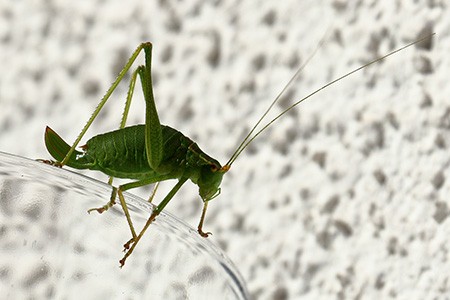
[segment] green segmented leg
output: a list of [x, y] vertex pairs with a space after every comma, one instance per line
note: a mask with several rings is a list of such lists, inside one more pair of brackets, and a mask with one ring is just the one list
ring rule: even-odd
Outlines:
[[[151, 43], [142, 43], [136, 50], [130, 58], [125, 67], [120, 73], [118, 77], [103, 98], [62, 162], [61, 165], [64, 165], [70, 157], [81, 139], [113, 92], [125, 75], [142, 49], [144, 50], [145, 56], [145, 65], [137, 68], [133, 73], [130, 82], [124, 110], [121, 122], [119, 128], [124, 128], [126, 123], [137, 77], [139, 75], [146, 105], [145, 126], [145, 147], [149, 166], [157, 172], [162, 159], [163, 147], [161, 127], [155, 104], [153, 95], [151, 71], [151, 57], [152, 47]], [[127, 253], [131, 253], [140, 237], [137, 236], [124, 198], [122, 192], [126, 190], [165, 180], [170, 178], [170, 176], [161, 175], [156, 177], [125, 184], [113, 189], [110, 200], [107, 204], [102, 207], [88, 210], [88, 212], [95, 210], [100, 213], [104, 212], [115, 204], [116, 195], [119, 196], [120, 203], [125, 215], [132, 234], [132, 239], [123, 246], [128, 249], [133, 242], [133, 245]], [[174, 192], [165, 197], [163, 201], [158, 205], [147, 223], [151, 223], [153, 220], [167, 204], [176, 192], [187, 179], [182, 179], [174, 188]], [[113, 177], [109, 177], [108, 183], [112, 186]], [[153, 200], [154, 192], [149, 199], [150, 203]], [[140, 235], [146, 230], [146, 226]]]
[[[143, 87], [145, 83], [149, 80], [151, 86], [151, 76], [149, 63], [151, 58], [147, 53], [151, 51], [151, 46], [142, 44], [135, 52], [127, 64], [128, 68], [126, 66], [127, 71], [132, 64], [134, 60], [143, 48], [146, 54], [146, 67], [140, 66], [133, 72], [130, 81], [127, 96], [121, 121], [118, 129], [122, 129], [125, 127], [128, 116], [137, 77], [139, 73]], [[115, 204], [115, 200], [117, 195], [119, 196], [120, 203], [125, 215], [132, 234], [132, 240], [136, 238], [136, 233], [124, 198], [122, 192], [130, 188], [146, 185], [148, 181], [145, 181], [122, 185], [118, 188], [112, 187], [112, 191], [110, 201], [102, 207], [89, 209], [88, 213], [95, 210], [99, 213], [102, 213], [107, 210]], [[108, 100], [109, 96], [113, 91], [125, 74], [126, 73], [122, 71], [119, 75], [116, 81], [105, 96], [101, 103], [99, 105], [97, 109], [100, 110], [104, 103]], [[150, 92], [148, 92], [148, 85], [146, 90], [144, 87], [144, 96], [146, 100], [146, 104], [148, 103], [147, 98], [149, 95], [154, 104], [153, 95], [150, 85]], [[151, 183], [166, 179], [163, 175], [163, 177], [153, 178]], [[114, 177], [110, 176], [107, 183], [112, 186]], [[92, 121], [87, 123], [86, 127], [89, 127], [93, 120], [91, 116]], [[79, 139], [81, 139], [83, 132], [80, 135]], [[154, 111], [156, 112], [156, 107], [154, 107]], [[70, 152], [65, 157], [69, 156]], [[155, 112], [151, 111], [150, 114]]]
[[153, 199], [156, 194], [156, 192], [159, 186], [160, 182], [156, 182], [156, 183], [150, 196], [148, 200], [149, 203], [152, 203]]
[[[130, 247], [131, 243], [135, 242], [133, 241], [138, 237], [135, 234], [134, 235], [132, 230], [132, 238], [126, 242], [123, 246], [124, 247], [124, 251], [128, 250]], [[152, 203], [154, 197], [159, 186], [160, 182], [161, 181], [157, 182], [156, 183], [150, 196], [148, 200], [149, 203]]]
[[[112, 192], [110, 201], [105, 205], [99, 208], [88, 209], [88, 214], [92, 211], [96, 211], [101, 214], [106, 211], [116, 203], [115, 201], [117, 194], [119, 197], [120, 203], [123, 211], [125, 215], [132, 234], [132, 238], [124, 245], [124, 249], [128, 249], [130, 244], [135, 240], [137, 236], [131, 218], [123, 193], [124, 191], [135, 188], [155, 183], [169, 179], [171, 177], [165, 176], [156, 176], [156, 177], [149, 179], [137, 181], [118, 186], [118, 188], [114, 187]], [[153, 192], [152, 196], [155, 194]]]
[[166, 196], [161, 202], [153, 211], [143, 228], [139, 234], [136, 239], [134, 239], [132, 246], [127, 250], [124, 256], [119, 262], [121, 268], [124, 265], [126, 260], [132, 253], [137, 244], [144, 234], [147, 229], [168, 203], [178, 191], [181, 187], [187, 180], [189, 178], [181, 178], [178, 182]]
[[204, 201], [204, 205], [203, 207], [201, 216], [197, 231], [203, 237], [207, 237], [213, 234], [210, 232], [203, 232], [203, 230], [202, 230], [205, 217], [208, 204], [209, 201]]

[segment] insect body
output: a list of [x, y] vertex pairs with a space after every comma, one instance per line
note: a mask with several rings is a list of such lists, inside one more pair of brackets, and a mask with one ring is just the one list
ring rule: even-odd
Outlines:
[[[206, 237], [211, 233], [202, 230], [208, 202], [220, 194], [220, 186], [223, 176], [246, 147], [262, 132], [276, 120], [305, 100], [327, 87], [348, 76], [405, 48], [429, 38], [431, 38], [427, 36], [377, 59], [354, 70], [332, 81], [291, 105], [254, 134], [253, 133], [266, 115], [300, 71], [301, 67], [243, 140], [225, 165], [221, 166], [219, 162], [203, 152], [197, 144], [177, 130], [160, 124], [153, 95], [151, 75], [151, 55], [152, 47], [151, 43], [143, 43], [135, 51], [99, 104], [71, 147], [54, 131], [47, 126], [45, 134], [45, 141], [47, 149], [56, 161], [43, 161], [61, 167], [65, 165], [78, 169], [88, 169], [100, 171], [110, 176], [109, 184], [112, 184], [113, 177], [134, 179], [135, 181], [112, 188], [111, 200], [102, 207], [88, 210], [102, 213], [115, 204], [117, 195], [131, 231], [132, 238], [124, 245], [126, 252], [119, 265], [123, 266], [127, 258], [132, 252], [148, 227], [188, 179], [199, 187], [199, 194], [203, 201], [203, 208], [198, 227], [199, 234]], [[123, 116], [118, 130], [98, 135], [92, 138], [82, 147], [83, 152], [74, 150], [117, 86], [143, 49], [145, 56], [145, 64], [138, 67], [132, 74]], [[136, 233], [122, 192], [134, 188], [163, 181], [176, 178], [178, 182], [155, 208], [140, 233]], [[136, 80], [139, 75], [141, 81], [146, 107], [145, 125], [125, 126]]]
[[[199, 186], [199, 194], [203, 201], [204, 205], [198, 228], [198, 232], [205, 237], [210, 234], [202, 231], [203, 222], [208, 202], [220, 193], [220, 186], [224, 173], [228, 171], [229, 165], [222, 167], [219, 162], [203, 152], [197, 144], [177, 130], [160, 124], [153, 97], [151, 74], [151, 55], [152, 45], [148, 42], [139, 46], [104, 97], [73, 145], [69, 146], [58, 134], [47, 126], [45, 134], [45, 141], [47, 149], [56, 161], [50, 163], [59, 166], [67, 165], [77, 169], [88, 169], [100, 171], [110, 176], [110, 184], [113, 177], [135, 179], [136, 181], [113, 188], [110, 201], [103, 207], [89, 210], [96, 210], [101, 213], [114, 205], [117, 194], [126, 217], [133, 237], [123, 246], [128, 250], [120, 263], [122, 267], [126, 259], [130, 255], [145, 231], [151, 223], [188, 179]], [[82, 148], [84, 152], [76, 151], [75, 148], [116, 87], [143, 48], [145, 55], [145, 66], [139, 66], [133, 74], [130, 83], [125, 109], [119, 130], [110, 132], [93, 137]], [[148, 221], [138, 236], [131, 220], [122, 192], [129, 189], [163, 181], [169, 179], [178, 179], [177, 183], [169, 193], [153, 211]], [[141, 79], [146, 105], [146, 125], [140, 125], [125, 127], [128, 112], [137, 75]]]
[[[83, 152], [75, 151], [65, 165], [79, 169], [98, 170], [112, 177], [134, 179], [141, 181], [146, 184], [172, 179], [187, 178], [199, 186], [199, 193], [202, 199], [208, 200], [212, 198], [218, 193], [220, 184], [225, 171], [221, 169], [220, 163], [206, 154], [190, 139], [178, 131], [168, 126], [161, 125], [162, 133], [162, 156], [160, 164], [154, 168], [149, 165], [145, 145], [145, 125], [135, 125], [96, 136], [90, 139], [86, 145], [82, 146]], [[47, 127], [46, 138], [47, 145], [53, 145], [52, 137], [58, 139], [57, 134]], [[55, 159], [65, 159], [54, 149], [47, 147]], [[67, 144], [66, 149], [70, 149]]]

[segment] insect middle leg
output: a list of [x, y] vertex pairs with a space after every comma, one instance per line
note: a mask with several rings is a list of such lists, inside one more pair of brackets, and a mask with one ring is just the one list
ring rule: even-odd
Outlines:
[[152, 203], [153, 200], [155, 195], [156, 195], [156, 192], [159, 186], [160, 182], [157, 182], [154, 187], [152, 192], [148, 200], [149, 203]]
[[157, 176], [147, 179], [133, 182], [122, 185], [118, 187], [112, 187], [112, 191], [110, 201], [103, 206], [102, 207], [89, 209], [88, 212], [89, 213], [93, 211], [97, 211], [98, 213], [102, 213], [106, 211], [111, 207], [115, 205], [117, 196], [119, 197], [120, 204], [123, 211], [126, 217], [128, 225], [132, 234], [132, 238], [123, 246], [127, 249], [130, 247], [126, 245], [131, 244], [137, 237], [136, 231], [132, 222], [125, 198], [123, 195], [123, 191], [159, 182], [165, 180], [169, 179], [168, 176], [163, 175]]

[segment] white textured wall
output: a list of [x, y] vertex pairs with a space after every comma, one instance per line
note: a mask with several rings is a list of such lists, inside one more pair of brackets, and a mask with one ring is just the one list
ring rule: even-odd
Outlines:
[[[450, 63], [450, 12], [447, 1], [251, 1], [129, 1], [114, 1], [2, 1], [0, 8], [0, 150], [33, 158], [48, 158], [43, 142], [44, 125], [50, 125], [69, 141], [73, 140], [129, 55], [142, 40], [154, 43], [154, 87], [161, 120], [196, 140], [205, 151], [223, 163], [227, 160], [244, 132], [249, 129], [326, 32], [325, 43], [277, 107], [277, 111], [328, 81], [378, 56], [414, 40], [422, 33], [437, 32], [431, 45], [410, 48], [337, 84], [309, 100], [283, 118], [257, 140], [236, 162], [224, 180], [220, 197], [211, 203], [205, 227], [239, 268], [255, 299], [445, 299], [450, 290], [449, 241], [450, 236], [449, 207], [450, 88], [448, 83]], [[167, 209], [196, 227], [201, 204], [195, 187], [185, 187]], [[115, 128], [119, 122], [126, 85], [122, 85], [89, 135]], [[143, 122], [143, 100], [137, 93], [129, 122]]]

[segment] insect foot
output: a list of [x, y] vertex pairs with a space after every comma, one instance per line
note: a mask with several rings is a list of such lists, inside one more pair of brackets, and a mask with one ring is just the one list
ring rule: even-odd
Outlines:
[[57, 167], [62, 168], [62, 164], [59, 162], [51, 160], [40, 159], [36, 159], [36, 161], [42, 162], [42, 163], [50, 165]]
[[135, 238], [133, 233], [133, 238], [128, 241], [124, 246], [126, 252], [124, 256], [120, 261], [119, 259], [120, 267], [121, 269], [124, 265], [126, 260], [132, 253], [134, 249], [137, 245], [140, 239], [141, 239], [145, 232], [158, 215], [159, 215], [160, 211], [156, 210], [154, 210], [139, 234]]
[[92, 211], [96, 211], [100, 214], [107, 210], [109, 208], [108, 205], [105, 205], [105, 206], [98, 208], [94, 208], [87, 210], [87, 211], [89, 215]]
[[110, 200], [108, 203], [103, 206], [99, 208], [94, 208], [90, 209], [87, 211], [89, 214], [93, 211], [97, 211], [100, 214], [106, 211], [116, 203], [115, 201], [118, 190], [115, 186], [114, 188], [113, 186], [111, 195]]
[[125, 257], [120, 260], [119, 261], [120, 266], [119, 267], [121, 268], [125, 265], [126, 257]]
[[205, 238], [206, 238], [210, 235], [212, 235], [212, 233], [210, 232], [203, 232], [201, 228], [197, 228], [199, 229], [197, 230], [200, 235]]
[[210, 232], [205, 232], [202, 230], [205, 216], [208, 204], [208, 201], [204, 201], [204, 204], [202, 212], [200, 219], [200, 221], [198, 225], [197, 231], [202, 237], [206, 238], [210, 235], [212, 235], [212, 233]]
[[134, 237], [132, 238], [127, 242], [123, 245], [124, 248], [123, 252], [125, 252], [130, 249], [130, 246], [135, 242], [135, 238]]

